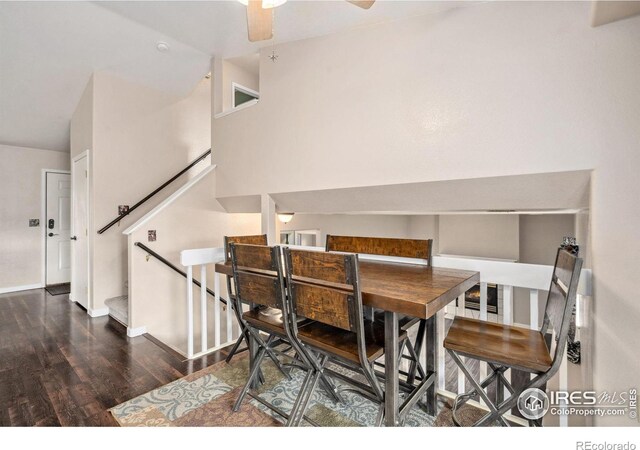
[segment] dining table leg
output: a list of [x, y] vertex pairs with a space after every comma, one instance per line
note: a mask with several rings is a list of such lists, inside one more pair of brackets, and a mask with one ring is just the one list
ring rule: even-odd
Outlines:
[[[436, 315], [434, 315], [426, 320], [426, 367], [427, 377], [428, 375], [437, 371], [437, 324]], [[433, 382], [426, 392], [426, 404], [427, 414], [435, 417], [437, 410], [437, 399], [436, 382]]]
[[398, 340], [398, 318], [396, 312], [385, 311], [385, 389], [384, 393], [385, 411], [385, 426], [390, 427], [398, 426], [399, 410], [399, 389]]

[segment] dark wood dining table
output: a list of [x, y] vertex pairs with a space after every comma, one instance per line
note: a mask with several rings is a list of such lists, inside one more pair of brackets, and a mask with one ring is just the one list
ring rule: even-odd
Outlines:
[[[436, 412], [437, 330], [436, 314], [448, 304], [481, 281], [479, 272], [440, 268], [409, 263], [362, 259], [358, 262], [363, 305], [384, 311], [385, 323], [385, 426], [397, 426], [415, 403], [426, 393], [427, 413], [433, 416]], [[408, 316], [426, 320], [425, 346], [426, 350], [426, 376], [419, 381], [418, 385], [412, 387], [401, 406], [400, 401], [399, 356], [399, 326], [398, 319], [402, 316]], [[216, 265], [216, 271], [227, 276], [231, 275], [230, 264], [220, 263]]]

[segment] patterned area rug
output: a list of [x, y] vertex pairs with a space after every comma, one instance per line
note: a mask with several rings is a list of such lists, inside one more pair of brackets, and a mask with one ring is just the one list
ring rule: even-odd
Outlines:
[[[247, 396], [240, 410], [234, 414], [232, 407], [248, 375], [248, 356], [244, 353], [233, 358], [231, 364], [221, 362], [119, 405], [110, 410], [117, 422], [122, 426], [282, 426], [284, 419], [251, 397]], [[340, 390], [348, 385], [334, 379], [344, 399], [345, 403], [334, 403], [321, 388], [316, 389], [306, 414], [312, 421], [321, 426], [345, 427], [350, 426], [373, 426], [378, 412], [378, 405], [355, 392]], [[305, 373], [297, 369], [291, 370], [292, 380], [287, 380], [269, 360], [263, 366], [265, 382], [257, 391], [262, 398], [288, 413], [296, 398]], [[411, 411], [404, 425], [413, 427], [434, 426], [435, 418], [426, 414], [421, 406], [417, 405]], [[437, 420], [439, 426], [449, 426], [449, 420]], [[444, 404], [440, 402], [439, 409], [446, 411]], [[304, 420], [303, 425], [310, 425]]]

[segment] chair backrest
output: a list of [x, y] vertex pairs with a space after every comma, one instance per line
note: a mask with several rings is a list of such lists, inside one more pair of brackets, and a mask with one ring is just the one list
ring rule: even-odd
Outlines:
[[230, 250], [229, 246], [231, 243], [242, 244], [260, 245], [264, 246], [268, 245], [267, 237], [267, 234], [257, 235], [233, 236], [224, 236], [225, 262], [230, 261]]
[[400, 257], [426, 259], [431, 266], [433, 239], [424, 240], [370, 237], [348, 236], [341, 236], [327, 235], [326, 244], [326, 251], [334, 251], [350, 253], [356, 253]]
[[556, 338], [556, 346], [553, 357], [555, 365], [564, 350], [577, 293], [578, 284], [583, 261], [579, 258], [560, 248], [557, 253], [555, 264], [546, 304], [544, 320], [541, 332], [545, 334], [550, 331], [555, 332]]
[[363, 328], [362, 307], [362, 301], [359, 286], [357, 255], [296, 250], [285, 248], [285, 264], [287, 276], [287, 284], [293, 317], [300, 316], [348, 331], [357, 332]]
[[279, 247], [273, 247], [245, 244], [230, 243], [231, 260], [236, 290], [237, 301], [252, 304], [256, 306], [265, 306], [282, 309], [285, 295], [283, 273]]

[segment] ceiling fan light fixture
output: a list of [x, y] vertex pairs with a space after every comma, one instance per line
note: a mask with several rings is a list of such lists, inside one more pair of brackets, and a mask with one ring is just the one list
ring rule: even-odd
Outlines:
[[288, 0], [262, 0], [262, 8], [265, 9], [269, 9], [277, 7], [283, 5]]
[[[283, 5], [288, 0], [262, 0], [262, 8], [265, 9], [269, 9], [277, 7]], [[245, 6], [247, 6], [249, 1], [250, 0], [238, 0], [239, 2]]]
[[278, 213], [277, 216], [279, 220], [279, 221], [285, 224], [289, 223], [293, 218], [294, 214], [293, 212], [285, 212], [281, 213]]

